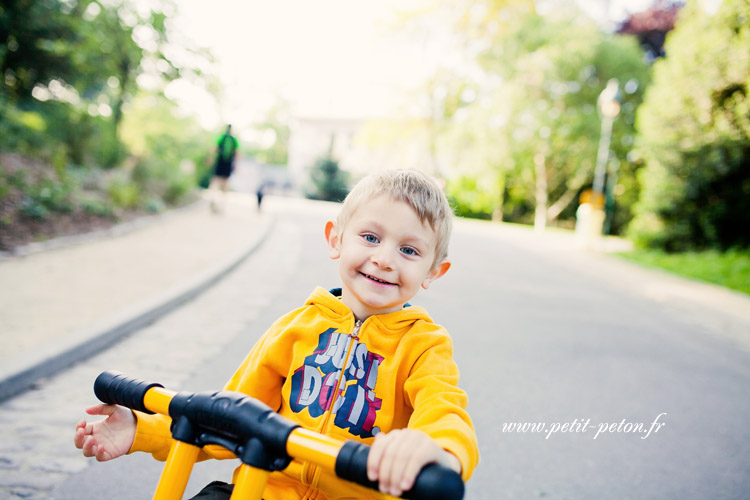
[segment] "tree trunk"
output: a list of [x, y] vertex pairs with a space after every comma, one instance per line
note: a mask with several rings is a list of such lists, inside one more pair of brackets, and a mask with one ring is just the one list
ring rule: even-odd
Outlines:
[[579, 179], [581, 180], [575, 179], [568, 183], [569, 186], [565, 193], [547, 209], [547, 221], [554, 221], [560, 214], [573, 200], [578, 193], [584, 182], [583, 178]]
[[536, 200], [534, 226], [534, 230], [542, 232], [546, 229], [547, 219], [547, 204], [548, 200], [547, 187], [547, 180], [545, 158], [543, 154], [539, 153], [534, 158], [536, 181], [536, 185], [535, 196]]
[[503, 210], [504, 200], [505, 186], [506, 176], [505, 172], [500, 172], [497, 178], [498, 196], [496, 202], [492, 215], [492, 220], [495, 222], [502, 222], [503, 218]]

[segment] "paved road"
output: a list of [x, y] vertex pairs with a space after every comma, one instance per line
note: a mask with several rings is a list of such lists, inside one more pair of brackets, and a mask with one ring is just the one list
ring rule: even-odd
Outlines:
[[[585, 257], [554, 239], [478, 224], [462, 224], [457, 228], [452, 247], [455, 268], [413, 302], [426, 306], [453, 334], [464, 387], [469, 393], [483, 459], [467, 489], [467, 499], [712, 498], [743, 499], [750, 490], [750, 428], [750, 361], [743, 312], [731, 310], [749, 301], [730, 294], [704, 307], [675, 292], [671, 296], [649, 292], [661, 278], [601, 257]], [[113, 498], [149, 498], [161, 466], [145, 455], [136, 455], [99, 465], [81, 458], [71, 444], [73, 424], [93, 398], [90, 387], [99, 371], [113, 368], [178, 389], [209, 390], [221, 385], [264, 329], [277, 316], [302, 302], [315, 285], [336, 286], [335, 264], [327, 260], [321, 227], [330, 207], [291, 203], [268, 208], [279, 212], [278, 225], [264, 246], [233, 274], [199, 298], [99, 356], [40, 385], [39, 389], [0, 405], [0, 498], [95, 499], [110, 491]], [[214, 462], [197, 465], [188, 493], [214, 477], [228, 479], [234, 464]], [[508, 432], [508, 424], [536, 423], [547, 427], [543, 432]], [[681, 282], [667, 280], [669, 290], [706, 290]], [[569, 423], [567, 432], [548, 433], [562, 423]], [[658, 431], [645, 436], [655, 420]], [[644, 433], [632, 432], [642, 422]], [[599, 433], [602, 424], [615, 424]]]

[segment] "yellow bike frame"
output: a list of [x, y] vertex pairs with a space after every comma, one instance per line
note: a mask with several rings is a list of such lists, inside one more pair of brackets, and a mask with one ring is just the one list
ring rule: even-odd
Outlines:
[[[173, 441], [153, 500], [181, 500], [193, 467], [204, 444], [220, 444], [242, 459], [231, 500], [261, 500], [270, 472], [286, 467], [292, 458], [312, 463], [335, 473], [340, 477], [377, 490], [377, 484], [367, 480], [365, 468], [368, 446], [354, 441], [343, 441], [302, 428], [272, 411], [262, 403], [239, 393], [224, 392], [208, 394], [192, 394], [170, 391], [157, 384], [150, 384], [127, 377], [117, 372], [108, 371], [101, 374], [95, 382], [95, 393], [100, 400], [108, 404], [119, 404], [135, 410], [169, 416], [173, 419]], [[419, 475], [411, 492], [418, 498], [460, 500], [463, 495], [463, 483], [459, 475], [451, 470], [436, 464], [428, 464]], [[189, 408], [199, 408], [189, 413]], [[384, 498], [393, 498], [380, 494]]]

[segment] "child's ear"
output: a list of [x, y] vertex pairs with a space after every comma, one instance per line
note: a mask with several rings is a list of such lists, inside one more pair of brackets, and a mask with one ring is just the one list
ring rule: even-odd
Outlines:
[[421, 285], [424, 290], [428, 289], [431, 283], [441, 277], [449, 270], [451, 266], [451, 262], [446, 259], [436, 266], [427, 276]]
[[327, 221], [325, 227], [325, 235], [329, 248], [329, 257], [332, 259], [338, 259], [340, 256], [340, 238], [334, 221]]

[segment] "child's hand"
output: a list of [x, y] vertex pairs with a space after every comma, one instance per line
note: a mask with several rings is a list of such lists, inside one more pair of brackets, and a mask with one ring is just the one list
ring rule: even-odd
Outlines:
[[412, 488], [417, 475], [426, 464], [433, 463], [438, 463], [461, 473], [461, 464], [454, 455], [441, 448], [435, 441], [426, 434], [420, 431], [408, 429], [399, 429], [386, 433], [381, 433], [377, 435], [369, 453], [367, 465], [368, 478], [372, 481], [379, 481], [380, 491], [394, 496], [398, 496]]
[[75, 446], [83, 451], [85, 457], [94, 457], [99, 461], [107, 461], [126, 454], [129, 450], [134, 440], [136, 427], [136, 418], [130, 410], [120, 406], [103, 404], [90, 407], [85, 410], [89, 415], [107, 415], [107, 419], [88, 424], [83, 418], [77, 423], [74, 440]]

